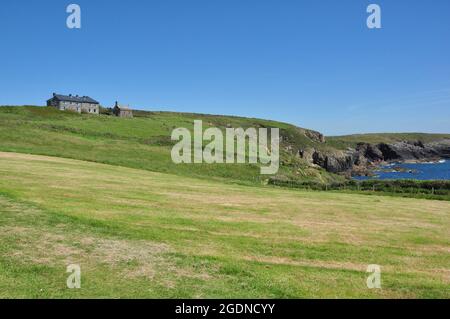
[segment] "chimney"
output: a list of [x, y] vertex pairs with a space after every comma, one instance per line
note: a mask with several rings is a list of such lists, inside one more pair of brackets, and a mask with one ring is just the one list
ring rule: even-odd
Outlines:
[[56, 95], [56, 93], [53, 93], [53, 97], [57, 96]]

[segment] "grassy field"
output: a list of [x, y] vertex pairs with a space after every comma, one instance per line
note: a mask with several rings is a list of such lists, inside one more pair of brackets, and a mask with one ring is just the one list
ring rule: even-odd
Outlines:
[[[91, 162], [43, 156], [0, 152], [0, 298], [23, 297], [40, 298], [121, 297], [247, 297], [300, 298], [304, 297], [425, 298], [450, 298], [450, 269], [450, 202], [338, 193], [314, 192], [241, 185]], [[382, 272], [382, 289], [371, 290], [366, 287], [366, 269], [368, 264], [380, 264]], [[82, 273], [82, 289], [66, 289], [66, 265], [80, 264]], [[2, 143], [3, 148], [13, 148], [13, 144]], [[87, 137], [78, 137], [81, 145]], [[19, 148], [27, 148], [25, 141]], [[65, 135], [58, 142], [63, 143]]]

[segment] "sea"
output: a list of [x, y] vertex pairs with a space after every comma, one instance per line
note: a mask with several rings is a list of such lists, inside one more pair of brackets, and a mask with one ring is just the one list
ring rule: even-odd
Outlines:
[[[382, 180], [391, 179], [405, 179], [428, 180], [450, 180], [450, 159], [435, 162], [415, 163], [391, 163], [387, 165], [379, 166], [381, 167], [374, 172], [374, 176], [357, 176], [353, 178], [359, 180], [378, 179]], [[396, 170], [393, 168], [400, 168], [400, 170]]]

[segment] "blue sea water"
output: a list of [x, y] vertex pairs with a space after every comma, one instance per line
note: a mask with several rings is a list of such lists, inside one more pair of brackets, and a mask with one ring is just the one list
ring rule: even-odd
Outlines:
[[[372, 177], [360, 176], [354, 178], [358, 180], [377, 179], [406, 179], [429, 180], [450, 180], [450, 160], [448, 159], [439, 162], [431, 163], [395, 163], [380, 167], [381, 170], [373, 172], [377, 175]], [[398, 172], [393, 170], [394, 167], [400, 167], [407, 170], [409, 170], [405, 172]]]

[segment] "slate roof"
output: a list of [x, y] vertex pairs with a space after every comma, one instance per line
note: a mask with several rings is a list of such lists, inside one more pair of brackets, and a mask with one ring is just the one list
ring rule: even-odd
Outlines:
[[119, 105], [114, 106], [118, 108], [121, 110], [128, 111], [126, 110], [131, 110], [131, 108], [129, 106]]
[[120, 105], [117, 101], [115, 104], [115, 108], [119, 108], [118, 109], [126, 111], [128, 110], [132, 111], [131, 110], [130, 106], [122, 105]]
[[93, 99], [88, 96], [79, 96], [67, 95], [55, 94], [54, 93], [53, 98], [58, 100], [60, 101], [64, 101], [80, 103], [86, 103], [99, 104], [99, 102]]

